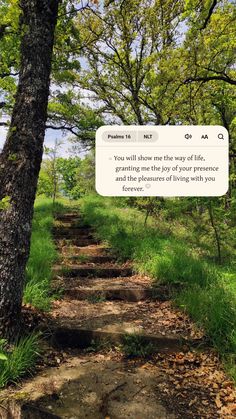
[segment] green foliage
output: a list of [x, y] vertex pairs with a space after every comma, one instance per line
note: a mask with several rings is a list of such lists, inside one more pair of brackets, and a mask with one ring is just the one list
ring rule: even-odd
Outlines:
[[204, 327], [213, 344], [220, 353], [236, 353], [236, 295], [224, 288], [223, 284], [216, 282], [208, 286], [202, 287], [196, 284], [191, 287], [182, 290], [176, 298], [177, 304], [188, 312], [196, 323]]
[[71, 199], [78, 199], [81, 195], [81, 189], [80, 185], [77, 180], [77, 175], [80, 170], [81, 166], [81, 159], [78, 157], [71, 157], [69, 158], [58, 158], [56, 162], [56, 167], [58, 172], [61, 177], [61, 187], [65, 195]]
[[84, 350], [85, 353], [95, 353], [101, 351], [107, 350], [111, 348], [112, 346], [110, 341], [105, 339], [105, 340], [97, 340], [92, 339], [89, 346], [86, 348]]
[[106, 300], [106, 299], [103, 295], [99, 294], [93, 294], [91, 295], [87, 298], [88, 302], [92, 303], [90, 304], [95, 304], [105, 302]]
[[[0, 340], [0, 351], [1, 355], [0, 362], [0, 388], [4, 387], [10, 383], [16, 383], [21, 378], [27, 374], [33, 371], [35, 363], [39, 355], [40, 334], [33, 334], [26, 337], [21, 338], [12, 345], [10, 347], [5, 340]], [[5, 359], [1, 358], [5, 356]]]
[[93, 151], [89, 153], [81, 160], [81, 164], [79, 169], [77, 172], [77, 183], [82, 195], [86, 194], [90, 194], [95, 192], [95, 156]]
[[52, 197], [53, 195], [54, 187], [53, 183], [53, 179], [51, 175], [51, 168], [48, 161], [44, 161], [42, 164], [39, 176], [37, 190], [37, 194], [40, 195], [44, 195], [47, 197]]
[[3, 211], [9, 208], [10, 204], [10, 199], [12, 199], [8, 196], [6, 196], [0, 200], [0, 211]]
[[211, 5], [210, 0], [202, 1], [159, 1], [151, 2], [146, 0], [141, 3], [133, 0], [128, 2], [109, 2], [109, 6], [102, 9], [98, 8], [94, 14], [90, 9], [79, 15], [75, 22], [83, 55], [86, 59], [86, 69], [77, 77], [80, 86], [91, 91], [97, 100], [97, 105], [107, 110], [124, 124], [145, 124], [149, 123], [162, 124], [222, 124], [233, 132], [234, 108], [234, 89], [229, 80], [235, 81], [235, 14], [235, 9], [229, 1], [220, 2], [214, 10], [205, 28], [201, 29], [205, 22]]
[[94, 153], [90, 152], [82, 159], [79, 157], [70, 157], [68, 158], [56, 157], [52, 160], [46, 159], [42, 162], [41, 169], [39, 176], [37, 192], [38, 195], [44, 195], [47, 197], [52, 197], [56, 194], [58, 196], [62, 195], [70, 199], [77, 199], [87, 193], [91, 193], [95, 192], [95, 164]]
[[[141, 245], [135, 256], [138, 261], [139, 259], [138, 254], [142, 259], [142, 271], [147, 272], [154, 278], [158, 278], [159, 282], [165, 283], [182, 284], [197, 283], [202, 286], [217, 279], [218, 273], [217, 269], [203, 261], [199, 260], [196, 256], [192, 256], [186, 245], [177, 243], [173, 240], [171, 240], [154, 256], [152, 250], [152, 256], [145, 260], [143, 260], [142, 246]], [[156, 247], [152, 240], [147, 240], [144, 246], [146, 246], [150, 249], [154, 245]]]
[[[51, 288], [52, 266], [57, 257], [57, 254], [53, 240], [51, 231], [53, 224], [53, 210], [55, 210], [51, 201], [41, 198], [36, 201], [32, 233], [30, 255], [26, 270], [26, 282], [24, 292], [24, 302], [29, 303], [40, 309], [47, 310], [50, 308], [50, 303], [53, 298]], [[62, 209], [62, 205], [58, 204], [56, 210], [58, 211]]]
[[72, 260], [74, 257], [74, 260], [80, 262], [78, 263], [82, 263], [89, 262], [89, 256], [85, 254], [79, 254], [81, 255], [77, 255], [71, 258]]
[[7, 355], [3, 352], [4, 345], [6, 345], [7, 341], [6, 339], [0, 339], [0, 366], [2, 361], [6, 361], [8, 359]]
[[13, 153], [14, 154], [10, 154], [8, 157], [8, 160], [11, 161], [16, 161], [17, 159], [17, 154]]
[[90, 147], [94, 145], [95, 139], [95, 133], [98, 128], [104, 124], [102, 116], [101, 117], [102, 111], [92, 109], [81, 102], [80, 94], [76, 93], [76, 89], [71, 88], [71, 80], [69, 79], [66, 84], [67, 88], [66, 92], [57, 91], [49, 102], [48, 111], [49, 118], [54, 126], [57, 126], [62, 119], [63, 126], [73, 135], [72, 139], [77, 140], [73, 148], [77, 149], [77, 143], [79, 143], [79, 150], [81, 150], [81, 145], [84, 147]]
[[234, 354], [230, 354], [223, 358], [224, 360], [224, 364], [228, 373], [234, 380], [236, 383], [236, 355]]
[[[95, 14], [88, 11], [78, 16], [76, 24], [80, 34], [79, 42], [88, 63], [88, 68], [79, 78], [80, 86], [87, 89], [94, 93], [99, 105], [103, 106], [120, 119], [125, 124], [155, 122], [159, 124], [167, 119], [166, 96], [173, 93], [172, 87], [174, 87], [177, 65], [173, 65], [172, 52], [176, 45], [174, 37], [177, 24], [180, 19], [183, 8], [183, 1], [172, 3], [168, 0], [163, 4], [146, 0], [141, 3], [136, 0], [126, 2], [114, 2], [100, 12], [99, 8]], [[169, 55], [169, 61], [167, 64], [167, 50]], [[101, 53], [97, 54], [98, 48]]]
[[[96, 129], [104, 123], [104, 116], [109, 123], [117, 123], [117, 119], [125, 124], [137, 123], [174, 124], [222, 124], [229, 130], [232, 138], [231, 149], [235, 150], [235, 114], [234, 110], [235, 56], [235, 8], [231, 1], [218, 2], [209, 19], [207, 19], [212, 2], [208, 0], [200, 2], [196, 0], [164, 1], [143, 1], [131, 0], [127, 2], [105, 2], [103, 7], [95, 3], [81, 13], [77, 12], [78, 4], [74, 1], [67, 2], [63, 0], [59, 7], [59, 14], [55, 37], [55, 45], [52, 63], [52, 82], [57, 88], [51, 89], [48, 111], [49, 125], [66, 128], [81, 144], [91, 147], [94, 143]], [[0, 36], [1, 63], [0, 68], [0, 92], [4, 102], [4, 114], [10, 114], [14, 102], [20, 54], [20, 38], [26, 28], [20, 27], [20, 9], [18, 0], [2, 0], [0, 4], [0, 19], [3, 30]], [[86, 103], [88, 95], [90, 99], [90, 104]]]
[[20, 49], [20, 40], [19, 19], [21, 11], [18, 0], [2, 0], [0, 3], [0, 53], [1, 57], [0, 64], [0, 91], [1, 99], [5, 104], [4, 109], [7, 113], [10, 111], [15, 98], [14, 97], [16, 90], [16, 81], [14, 74], [19, 71]]
[[146, 357], [151, 355], [155, 352], [155, 348], [153, 344], [149, 342], [147, 342], [145, 338], [140, 334], [133, 333], [129, 333], [124, 336], [123, 341], [121, 347], [122, 353], [123, 351], [126, 356], [133, 357]]
[[[82, 102], [81, 95], [73, 86], [77, 85], [78, 73], [81, 67], [78, 45], [79, 32], [75, 24], [75, 20], [76, 14], [74, 9], [78, 6], [75, 1], [69, 1], [62, 0], [59, 6], [58, 21], [55, 36], [55, 45], [52, 63], [52, 72], [51, 77], [53, 82], [58, 88], [52, 90], [49, 98], [48, 115], [51, 125], [55, 126], [62, 125], [86, 144], [90, 144], [94, 142], [96, 129], [104, 123], [101, 114]], [[3, 109], [4, 115], [10, 116], [14, 103], [20, 65], [20, 47], [21, 37], [27, 32], [27, 25], [22, 25], [21, 16], [22, 10], [18, 0], [1, 0], [0, 5], [0, 92], [1, 100], [0, 113], [1, 118]]]

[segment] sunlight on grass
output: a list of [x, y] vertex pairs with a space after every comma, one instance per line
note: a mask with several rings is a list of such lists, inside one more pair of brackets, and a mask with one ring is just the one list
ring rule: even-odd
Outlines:
[[16, 383], [20, 378], [29, 373], [32, 372], [36, 361], [39, 355], [40, 334], [33, 334], [26, 337], [22, 337], [19, 341], [9, 347], [9, 345], [7, 345], [5, 340], [0, 341], [0, 352], [5, 355], [6, 359], [4, 360], [0, 359], [0, 389], [10, 383]]
[[122, 259], [132, 259], [136, 270], [141, 273], [149, 274], [153, 279], [155, 283], [178, 284], [178, 294], [176, 290], [176, 303], [194, 319], [206, 332], [212, 343], [221, 354], [236, 352], [236, 302], [234, 281], [235, 275], [228, 274], [226, 281], [225, 270], [201, 256], [201, 252], [197, 252], [195, 248], [188, 247], [188, 241], [183, 238], [183, 230], [179, 238], [166, 229], [158, 229], [150, 216], [149, 223], [144, 227], [144, 214], [135, 209], [117, 207], [111, 199], [101, 198], [97, 196], [92, 196], [81, 199], [81, 207], [86, 221], [95, 227], [98, 237], [107, 241], [115, 253]]
[[30, 255], [26, 270], [26, 280], [24, 292], [24, 302], [31, 304], [35, 307], [44, 310], [48, 310], [52, 299], [51, 290], [52, 264], [57, 260], [57, 254], [53, 240], [52, 234], [53, 220], [53, 211], [59, 212], [63, 210], [63, 204], [57, 203], [53, 208], [52, 200], [43, 198], [41, 198], [36, 200], [33, 223], [32, 232]]

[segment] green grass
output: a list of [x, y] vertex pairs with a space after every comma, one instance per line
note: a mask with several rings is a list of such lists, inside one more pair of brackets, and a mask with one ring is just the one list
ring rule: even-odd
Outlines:
[[204, 327], [214, 346], [220, 353], [236, 353], [236, 311], [235, 296], [229, 292], [218, 282], [207, 287], [202, 287], [195, 285], [182, 290], [180, 294], [176, 298], [177, 304], [185, 310], [197, 324]]
[[95, 304], [105, 302], [106, 300], [105, 296], [104, 296], [100, 294], [90, 294], [92, 295], [88, 296], [87, 301], [92, 304]]
[[81, 199], [81, 206], [86, 222], [95, 227], [98, 237], [108, 242], [115, 253], [122, 260], [129, 259], [133, 260], [136, 270], [141, 273], [149, 274], [153, 279], [155, 283], [177, 284], [176, 303], [192, 317], [205, 331], [212, 343], [222, 355], [236, 353], [236, 300], [235, 287], [229, 285], [235, 277], [232, 273], [226, 274], [226, 270], [209, 261], [201, 255], [201, 249], [191, 246], [183, 233], [183, 227], [179, 237], [165, 224], [164, 228], [157, 228], [151, 216], [146, 226], [144, 226], [144, 214], [135, 209], [117, 207], [110, 198], [102, 198], [98, 196], [91, 196]]
[[24, 292], [24, 302], [31, 304], [38, 309], [47, 310], [50, 308], [50, 304], [53, 298], [51, 291], [52, 266], [57, 258], [57, 254], [52, 236], [53, 216], [53, 211], [59, 212], [63, 210], [63, 204], [57, 204], [53, 207], [52, 200], [41, 198], [36, 200], [33, 222], [30, 255], [26, 270], [26, 280]]
[[4, 387], [8, 384], [18, 382], [20, 378], [32, 372], [37, 359], [39, 355], [39, 349], [40, 339], [39, 334], [33, 334], [26, 337], [22, 337], [19, 341], [9, 347], [6, 342], [7, 341], [1, 340], [0, 343], [0, 353], [5, 355], [6, 359], [4, 360], [0, 359], [0, 388]]
[[147, 357], [151, 355], [155, 352], [155, 348], [153, 344], [149, 342], [150, 343], [147, 342], [141, 334], [132, 333], [128, 333], [130, 334], [126, 334], [123, 338], [123, 341], [121, 347], [121, 351], [128, 357]]
[[92, 339], [89, 346], [84, 349], [84, 353], [94, 353], [102, 351], [108, 351], [112, 349], [112, 343], [108, 340], [106, 339], [102, 340], [96, 339]]
[[139, 211], [135, 209], [120, 208], [113, 206], [110, 199], [102, 199], [96, 196], [85, 198], [81, 201], [81, 208], [84, 213], [86, 221], [95, 227], [98, 237], [107, 241], [118, 257], [123, 260], [130, 259], [134, 260], [137, 271], [147, 273], [156, 280], [163, 283], [197, 283], [201, 285], [209, 284], [219, 277], [219, 272], [216, 266], [203, 261], [198, 258], [196, 254], [192, 253], [185, 241], [181, 241], [169, 234], [164, 233], [151, 224], [147, 226], [143, 226], [143, 214]]

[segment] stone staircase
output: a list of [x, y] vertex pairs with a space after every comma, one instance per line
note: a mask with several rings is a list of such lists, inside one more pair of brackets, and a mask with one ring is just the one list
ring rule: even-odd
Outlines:
[[90, 225], [83, 225], [83, 219], [77, 214], [70, 213], [59, 216], [54, 229], [54, 235], [57, 246], [61, 254], [61, 264], [54, 267], [54, 289], [63, 289], [64, 299], [52, 309], [52, 343], [61, 347], [72, 347], [85, 348], [95, 341], [118, 345], [127, 334], [141, 335], [143, 341], [152, 344], [156, 351], [175, 351], [184, 347], [198, 346], [202, 341], [197, 332], [193, 335], [193, 327], [188, 318], [172, 306], [168, 299], [166, 287], [153, 288], [149, 277], [136, 274], [129, 262], [123, 264], [117, 261], [108, 246], [104, 243], [100, 243]]
[[[56, 354], [58, 364], [44, 369], [11, 392], [6, 388], [5, 402], [0, 408], [0, 419], [128, 419], [175, 419], [236, 417], [222, 415], [216, 403], [220, 385], [228, 380], [213, 352], [207, 348], [199, 351], [199, 345], [204, 346], [203, 335], [183, 312], [174, 307], [169, 297], [168, 288], [163, 286], [154, 289], [149, 277], [135, 273], [130, 263], [121, 263], [116, 259], [106, 243], [100, 243], [91, 227], [84, 224], [83, 220], [76, 212], [58, 216], [54, 231], [55, 241], [62, 257], [54, 269], [54, 278], [53, 282], [55, 289], [64, 291], [61, 299], [54, 301], [47, 330], [51, 337], [47, 343], [47, 353]], [[127, 337], [141, 337], [143, 345], [152, 346], [152, 353], [147, 356], [129, 357], [124, 351], [124, 342]], [[218, 385], [214, 382], [218, 376]]]

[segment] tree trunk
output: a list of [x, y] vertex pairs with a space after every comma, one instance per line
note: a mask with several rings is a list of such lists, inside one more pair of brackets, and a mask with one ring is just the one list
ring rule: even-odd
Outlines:
[[[21, 66], [18, 87], [11, 122], [6, 142], [0, 157], [0, 335], [11, 340], [19, 333], [25, 269], [29, 254], [33, 209], [40, 166], [42, 158], [49, 91], [49, 84], [54, 37], [54, 33], [57, 17], [59, 0], [23, 0], [19, 2], [22, 10], [21, 23], [22, 32], [21, 51]], [[2, 204], [9, 199], [9, 204]]]

